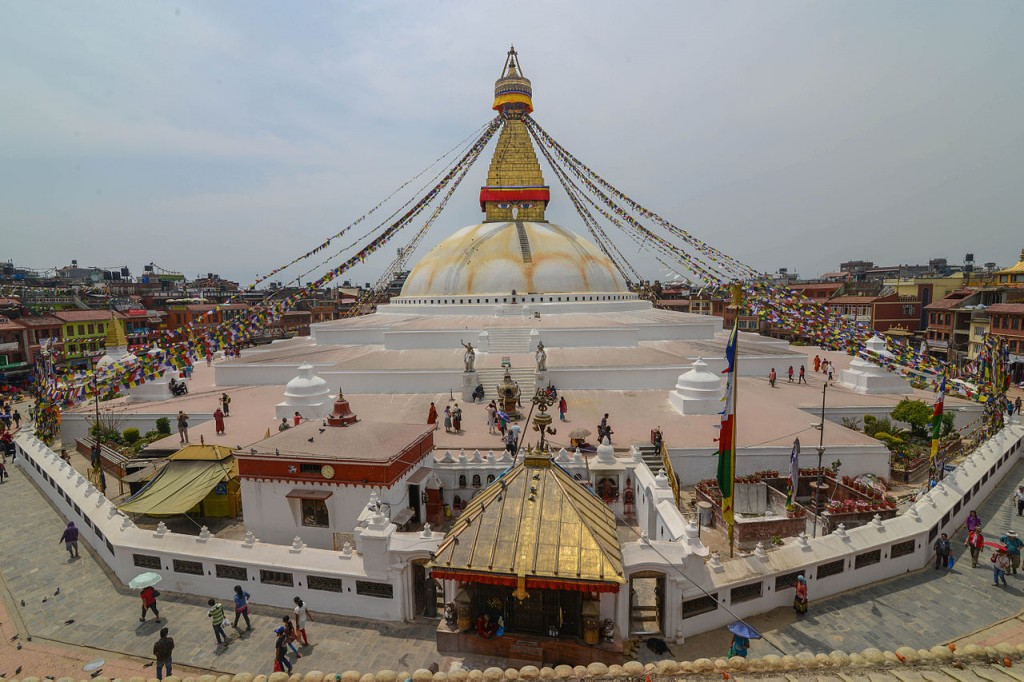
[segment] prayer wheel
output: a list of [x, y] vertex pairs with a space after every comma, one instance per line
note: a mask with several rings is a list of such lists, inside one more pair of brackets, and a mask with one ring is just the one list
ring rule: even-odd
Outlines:
[[599, 642], [601, 627], [601, 622], [599, 618], [587, 617], [583, 621], [583, 640], [588, 645], [595, 645]]

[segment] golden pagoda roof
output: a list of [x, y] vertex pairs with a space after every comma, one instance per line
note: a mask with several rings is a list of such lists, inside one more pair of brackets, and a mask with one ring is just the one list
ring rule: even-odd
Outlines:
[[430, 565], [437, 577], [500, 584], [515, 584], [516, 579], [525, 578], [526, 587], [614, 591], [625, 582], [614, 514], [602, 501], [545, 455], [529, 455], [471, 500], [439, 547]]
[[1014, 265], [999, 271], [995, 274], [1020, 274], [1024, 273], [1024, 249], [1022, 249], [1020, 256], [1020, 261]]

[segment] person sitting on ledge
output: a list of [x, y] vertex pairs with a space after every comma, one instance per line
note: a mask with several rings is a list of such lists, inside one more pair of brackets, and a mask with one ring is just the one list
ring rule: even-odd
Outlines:
[[497, 631], [497, 627], [496, 623], [492, 622], [488, 614], [484, 613], [479, 616], [476, 623], [476, 631], [482, 638], [487, 639], [493, 638]]

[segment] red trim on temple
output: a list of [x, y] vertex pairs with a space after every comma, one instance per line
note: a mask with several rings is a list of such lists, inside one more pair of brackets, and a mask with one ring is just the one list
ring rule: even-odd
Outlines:
[[[616, 583], [603, 583], [580, 581], [561, 580], [550, 578], [528, 578], [526, 580], [526, 589], [556, 589], [586, 592], [599, 592], [618, 593], [620, 586]], [[518, 584], [516, 576], [476, 573], [452, 570], [434, 566], [430, 568], [433, 576], [445, 580], [454, 580], [466, 582], [516, 587]]]
[[481, 210], [485, 210], [485, 202], [490, 201], [539, 201], [550, 202], [550, 191], [548, 187], [540, 188], [521, 189], [515, 188], [502, 188], [482, 187], [480, 193], [480, 200]]

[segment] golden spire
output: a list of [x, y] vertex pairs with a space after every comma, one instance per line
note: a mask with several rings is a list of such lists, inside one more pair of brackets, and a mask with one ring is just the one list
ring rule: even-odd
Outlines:
[[105, 349], [108, 353], [115, 348], [120, 347], [127, 348], [128, 344], [124, 330], [121, 324], [115, 319], [113, 310], [111, 312], [111, 317], [107, 324], [105, 340]]
[[517, 53], [512, 46], [507, 55], [501, 77], [496, 82], [493, 109], [497, 110], [505, 120], [489, 168], [486, 186], [481, 189], [480, 199], [481, 207], [486, 213], [485, 222], [509, 221], [514, 220], [544, 222], [546, 205], [550, 199], [550, 191], [546, 185], [529, 133], [521, 117], [532, 112], [532, 87], [529, 80], [523, 76]]

